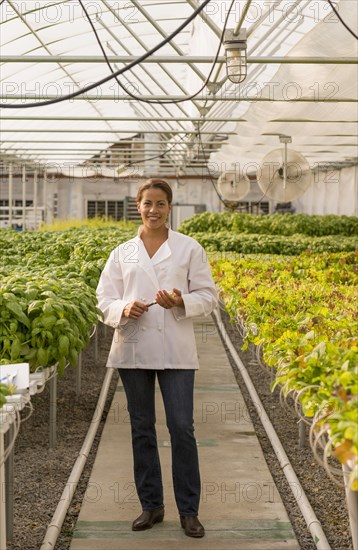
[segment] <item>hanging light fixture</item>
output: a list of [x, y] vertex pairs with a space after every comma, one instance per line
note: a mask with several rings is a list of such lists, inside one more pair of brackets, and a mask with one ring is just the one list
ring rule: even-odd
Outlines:
[[227, 75], [230, 81], [237, 84], [243, 82], [247, 75], [247, 57], [246, 53], [247, 45], [247, 34], [246, 29], [241, 29], [239, 33], [235, 36], [233, 28], [225, 32], [223, 43], [225, 49], [226, 65]]

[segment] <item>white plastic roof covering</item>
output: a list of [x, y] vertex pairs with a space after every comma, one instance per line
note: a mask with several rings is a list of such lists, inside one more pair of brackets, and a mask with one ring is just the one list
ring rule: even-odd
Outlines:
[[[226, 80], [224, 64], [217, 64], [210, 82], [221, 82], [215, 98], [206, 90], [194, 100], [174, 105], [150, 105], [129, 99], [114, 79], [82, 97], [48, 106], [24, 109], [2, 109], [1, 134], [1, 153], [36, 162], [80, 163], [114, 143], [144, 131], [153, 144], [148, 154], [152, 155], [175, 146], [167, 155], [167, 171], [185, 168], [187, 143], [197, 140], [198, 119], [203, 142], [218, 141], [228, 135], [229, 141], [216, 153], [212, 154], [209, 165], [212, 171], [220, 171], [233, 163], [259, 162], [266, 152], [280, 145], [276, 135], [283, 133], [292, 136], [294, 148], [306, 155], [311, 162], [338, 161], [357, 156], [357, 64], [281, 64], [272, 62], [275, 57], [357, 58], [357, 42], [336, 18], [326, 0], [312, 1], [272, 0], [268, 2], [252, 2], [241, 27], [248, 29], [248, 56], [262, 61], [248, 64], [248, 79], [239, 87]], [[41, 2], [5, 0], [0, 8], [1, 55], [4, 61], [0, 67], [0, 102], [11, 103], [64, 95], [110, 74], [106, 63], [100, 61], [103, 57], [90, 25], [77, 1], [71, 0]], [[210, 63], [188, 63], [188, 56], [215, 56], [230, 0], [213, 0], [196, 20], [154, 56], [175, 58], [175, 62], [143, 63], [119, 78], [133, 93], [153, 98], [178, 97], [195, 92], [202, 85], [211, 67]], [[190, 15], [202, 1], [104, 0], [84, 0], [108, 55], [137, 57], [158, 43]], [[357, 0], [341, 0], [338, 4], [339, 12], [353, 30], [357, 32]], [[248, 0], [237, 0], [229, 17], [228, 29], [237, 26]], [[46, 57], [48, 62], [30, 61], [14, 62], [8, 56]], [[83, 56], [88, 62], [73, 62], [69, 58]], [[319, 92], [320, 102], [308, 103]], [[263, 102], [260, 98], [269, 98], [275, 101]], [[297, 98], [302, 101], [295, 103], [287, 100]], [[125, 66], [118, 62], [113, 68]]]
[[[341, 162], [354, 158], [358, 161], [358, 144], [357, 140], [358, 120], [357, 94], [358, 80], [358, 65], [292, 65], [286, 64], [281, 66], [266, 86], [254, 89], [254, 94], [259, 93], [262, 98], [275, 98], [279, 100], [275, 103], [270, 102], [252, 103], [247, 110], [241, 105], [234, 113], [244, 114], [245, 122], [241, 122], [236, 125], [237, 135], [230, 137], [219, 153], [212, 155], [212, 162], [244, 165], [250, 163], [250, 169], [254, 170], [267, 152], [281, 146], [278, 138], [279, 134], [292, 136], [292, 143], [289, 147], [299, 151], [307, 158], [311, 167], [324, 163]], [[336, 22], [331, 14], [305, 34], [289, 52], [289, 57], [306, 57], [311, 56], [332, 58], [358, 56], [357, 42], [340, 23]], [[358, 25], [358, 2], [342, 0], [338, 11], [356, 33]], [[316, 101], [319, 97], [327, 101]]]

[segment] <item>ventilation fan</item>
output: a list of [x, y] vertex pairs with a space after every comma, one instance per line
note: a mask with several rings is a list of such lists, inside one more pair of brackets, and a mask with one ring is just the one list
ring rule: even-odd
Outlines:
[[242, 199], [249, 193], [250, 189], [250, 182], [247, 176], [238, 171], [232, 170], [228, 170], [221, 174], [218, 180], [218, 188], [221, 195], [224, 200], [230, 202], [236, 202]]
[[303, 195], [312, 182], [312, 174], [308, 162], [301, 154], [294, 150], [287, 148], [287, 143], [291, 143], [292, 139], [288, 136], [281, 136], [278, 137], [285, 147], [276, 149], [268, 153], [263, 159], [257, 174], [257, 181], [260, 188], [263, 192], [265, 196], [278, 202], [289, 202]]

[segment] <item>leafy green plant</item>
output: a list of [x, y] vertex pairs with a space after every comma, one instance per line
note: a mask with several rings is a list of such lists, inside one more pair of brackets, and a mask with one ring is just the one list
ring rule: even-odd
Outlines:
[[224, 213], [214, 213], [207, 212], [198, 214], [187, 220], [183, 221], [180, 227], [181, 232], [191, 235], [195, 233], [206, 233], [229, 232], [235, 235], [243, 233], [248, 234], [259, 234], [289, 236], [299, 234], [308, 236], [319, 237], [331, 235], [354, 236], [358, 236], [358, 218], [354, 216], [320, 215], [296, 214], [282, 214], [258, 215], [223, 212]]
[[0, 383], [0, 409], [6, 402], [6, 397], [12, 394], [14, 390], [13, 389], [12, 387], [2, 383]]
[[291, 236], [244, 233], [235, 234], [229, 231], [219, 231], [215, 233], [206, 232], [189, 234], [194, 238], [209, 252], [232, 252], [244, 254], [266, 254], [297, 255], [307, 251], [312, 253], [329, 252], [344, 252], [355, 251], [358, 247], [358, 238], [354, 236], [339, 236], [335, 235], [320, 237], [312, 237], [300, 234], [296, 234]]
[[77, 364], [79, 352], [87, 345], [92, 328], [98, 321], [100, 313], [96, 306], [95, 290], [102, 270], [111, 250], [117, 245], [133, 236], [136, 231], [135, 226], [105, 226], [72, 228], [65, 231], [17, 232], [6, 230], [0, 232], [0, 244], [3, 253], [0, 263], [0, 363], [29, 362], [31, 371], [57, 364], [59, 375], [63, 374], [65, 366], [70, 363], [74, 368]]
[[358, 254], [353, 252], [336, 254], [303, 254], [295, 257], [267, 256], [221, 258], [211, 260], [213, 273], [227, 310], [233, 320], [239, 318], [245, 323], [247, 330], [245, 346], [251, 343], [261, 347], [265, 363], [275, 369], [275, 377], [272, 388], [280, 385], [286, 395], [293, 390], [299, 394], [303, 413], [309, 417], [320, 413], [331, 438], [337, 458], [344, 462], [350, 457], [358, 455], [358, 426], [352, 421], [357, 412], [358, 392], [358, 324], [356, 306], [356, 291], [358, 280]]

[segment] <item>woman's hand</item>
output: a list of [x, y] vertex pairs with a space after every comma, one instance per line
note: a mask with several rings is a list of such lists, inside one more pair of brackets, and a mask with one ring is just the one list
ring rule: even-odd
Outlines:
[[156, 300], [157, 304], [166, 309], [170, 309], [174, 307], [184, 307], [184, 302], [181, 296], [181, 291], [174, 288], [172, 292], [168, 292], [165, 290], [159, 290], [156, 295]]
[[123, 316], [127, 318], [138, 319], [142, 316], [142, 314], [148, 311], [148, 308], [146, 304], [142, 302], [138, 301], [132, 301], [125, 306], [123, 312]]

